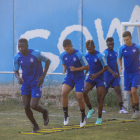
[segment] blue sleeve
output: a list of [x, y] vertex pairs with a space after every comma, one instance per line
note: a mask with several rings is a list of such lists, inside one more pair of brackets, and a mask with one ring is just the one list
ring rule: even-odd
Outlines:
[[63, 52], [60, 56], [61, 61], [62, 59], [62, 64], [65, 64], [63, 60], [63, 56], [67, 53], [65, 52]]
[[97, 56], [99, 59], [103, 67], [107, 66], [107, 63], [104, 56], [100, 53], [98, 53]]
[[138, 45], [134, 45], [139, 49], [139, 55], [140, 53], [140, 45], [136, 44]]
[[31, 53], [35, 56], [36, 56], [39, 61], [41, 61], [45, 62], [49, 59], [41, 52], [36, 50]]
[[84, 55], [85, 54], [83, 54], [79, 52], [76, 53], [76, 54], [82, 65], [83, 66], [87, 66], [88, 64], [88, 63]]
[[108, 52], [107, 50], [104, 50], [102, 54], [103, 54], [104, 57], [106, 62], [107, 62]]
[[19, 68], [20, 66], [18, 62], [19, 55], [17, 53], [14, 57], [14, 69], [15, 71], [19, 71]]
[[119, 51], [118, 58], [122, 58], [122, 51], [123, 47], [122, 45], [119, 49]]

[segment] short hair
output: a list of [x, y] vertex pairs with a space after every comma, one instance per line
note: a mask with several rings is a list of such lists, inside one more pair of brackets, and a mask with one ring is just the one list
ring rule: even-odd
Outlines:
[[125, 31], [122, 36], [123, 37], [127, 37], [127, 36], [131, 37], [131, 33], [129, 31]]
[[93, 40], [88, 40], [86, 43], [86, 47], [90, 45], [93, 46], [95, 46]]
[[24, 43], [28, 44], [28, 40], [24, 38], [21, 38], [21, 40], [20, 38], [18, 42], [23, 43]]
[[63, 42], [63, 47], [65, 47], [71, 45], [72, 45], [71, 40], [67, 39], [66, 38]]
[[106, 40], [106, 44], [108, 42], [112, 42], [113, 41], [114, 43], [114, 39], [112, 37], [108, 37]]

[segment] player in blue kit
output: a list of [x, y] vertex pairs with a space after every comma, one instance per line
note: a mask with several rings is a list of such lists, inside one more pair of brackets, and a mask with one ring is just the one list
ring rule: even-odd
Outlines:
[[84, 84], [85, 77], [84, 72], [84, 70], [87, 70], [89, 66], [83, 54], [77, 50], [73, 48], [73, 46], [70, 40], [69, 39], [65, 39], [63, 42], [63, 47], [65, 51], [62, 53], [60, 57], [62, 61], [63, 71], [63, 73], [64, 75], [67, 69], [67, 75], [65, 79], [64, 80], [62, 87], [62, 103], [64, 114], [64, 125], [68, 125], [69, 121], [68, 108], [68, 96], [69, 92], [74, 88], [75, 85], [76, 91], [76, 95], [78, 102], [79, 108], [80, 106], [81, 114], [80, 127], [83, 127], [86, 123], [85, 107], [84, 98], [83, 100]]
[[138, 86], [140, 81], [139, 64], [139, 63], [140, 45], [135, 44], [130, 40], [132, 40], [131, 33], [129, 31], [125, 31], [122, 36], [123, 36], [123, 41], [124, 39], [125, 44], [119, 48], [119, 56], [118, 60], [119, 64], [120, 73], [122, 73], [122, 56], [124, 59], [124, 84], [125, 90], [129, 92], [130, 102], [133, 109], [135, 111], [131, 118], [135, 118], [133, 119], [139, 118], [139, 97], [137, 91]]
[[125, 114], [129, 112], [123, 109], [123, 103], [122, 99], [120, 86], [119, 82], [120, 78], [118, 67], [117, 60], [117, 52], [116, 52], [113, 50], [114, 46], [114, 39], [111, 37], [110, 37], [106, 39], [106, 42], [108, 47], [105, 51], [104, 49], [103, 55], [105, 56], [105, 59], [108, 65], [108, 72], [107, 70], [104, 74], [106, 85], [104, 88], [104, 92], [102, 98], [103, 102], [104, 100], [104, 99], [107, 93], [109, 88], [112, 87], [113, 87], [117, 95], [117, 98], [119, 102], [120, 109], [119, 113], [123, 113]]
[[[105, 84], [104, 77], [104, 73], [108, 68], [107, 64], [103, 55], [99, 52], [95, 50], [95, 46], [93, 41], [92, 40], [88, 40], [86, 43], [86, 47], [88, 52], [85, 55], [86, 58], [88, 62], [89, 66], [89, 76], [87, 80], [86, 79], [84, 94], [84, 99], [86, 104], [89, 109], [88, 116], [87, 114], [87, 119], [91, 117], [91, 115], [95, 113], [96, 112], [92, 109], [90, 101], [88, 96], [88, 92], [96, 85], [97, 91], [98, 110], [98, 116], [97, 120], [95, 124], [101, 124], [102, 122], [102, 111], [103, 107], [102, 96], [104, 89]], [[84, 73], [87, 74], [88, 70]]]
[[[30, 120], [33, 125], [33, 131], [31, 132], [36, 133], [39, 129], [39, 127], [34, 118], [32, 113], [31, 108], [43, 114], [44, 124], [45, 125], [47, 125], [49, 121], [48, 110], [43, 108], [40, 104], [39, 106], [39, 101], [41, 97], [42, 93], [42, 85], [47, 72], [50, 64], [50, 60], [46, 57], [40, 52], [36, 50], [28, 49], [28, 42], [27, 40], [23, 38], [18, 41], [18, 48], [19, 52], [14, 56], [14, 65], [15, 75], [18, 80], [19, 84], [22, 84], [21, 89], [22, 100], [24, 105], [25, 112], [29, 120]], [[20, 77], [19, 71], [19, 67], [21, 66], [22, 72], [22, 77]], [[45, 68], [43, 73], [42, 63], [41, 61], [45, 62]]]

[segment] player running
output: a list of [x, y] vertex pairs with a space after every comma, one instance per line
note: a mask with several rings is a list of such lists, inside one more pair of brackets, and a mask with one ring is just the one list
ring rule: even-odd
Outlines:
[[[34, 118], [33, 113], [31, 109], [32, 107], [32, 109], [42, 113], [43, 114], [44, 124], [45, 125], [47, 125], [49, 121], [49, 118], [47, 109], [44, 109], [40, 104], [39, 106], [39, 101], [41, 97], [42, 93], [42, 85], [47, 72], [50, 64], [50, 60], [43, 55], [42, 54], [42, 53], [36, 50], [28, 49], [28, 42], [27, 40], [23, 38], [18, 41], [18, 48], [19, 52], [14, 56], [14, 65], [15, 75], [18, 80], [19, 84], [22, 84], [21, 89], [22, 100], [24, 105], [25, 112], [28, 118], [31, 122], [33, 125], [33, 131], [31, 132], [36, 133], [39, 129], [39, 127]], [[22, 72], [22, 77], [20, 77], [19, 71], [19, 67], [21, 66]], [[43, 73], [42, 63], [41, 61], [45, 62], [45, 68]]]
[[83, 97], [84, 87], [84, 82], [85, 78], [84, 71], [82, 70], [87, 70], [89, 66], [83, 54], [78, 51], [79, 50], [74, 49], [72, 44], [70, 40], [69, 39], [65, 39], [63, 42], [63, 47], [65, 51], [62, 53], [60, 57], [61, 57], [63, 69], [63, 73], [64, 75], [67, 69], [67, 75], [65, 79], [64, 80], [62, 87], [62, 103], [64, 114], [64, 125], [68, 125], [69, 121], [68, 108], [68, 96], [69, 92], [74, 88], [75, 85], [76, 91], [76, 95], [81, 112], [81, 116], [80, 127], [83, 127], [86, 123], [85, 106]]
[[129, 112], [123, 109], [123, 103], [122, 99], [120, 86], [119, 82], [120, 78], [117, 62], [117, 52], [116, 52], [113, 50], [114, 46], [114, 39], [111, 37], [110, 37], [106, 39], [106, 42], [108, 47], [105, 51], [104, 49], [103, 55], [105, 56], [105, 59], [108, 65], [108, 72], [107, 70], [104, 74], [106, 85], [104, 88], [104, 92], [102, 98], [103, 102], [104, 100], [104, 99], [107, 93], [109, 88], [111, 87], [114, 88], [115, 91], [117, 95], [117, 98], [119, 102], [120, 109], [119, 113], [123, 113], [125, 114]]
[[[95, 46], [93, 41], [92, 40], [88, 40], [86, 43], [86, 47], [88, 52], [85, 55], [86, 58], [88, 62], [89, 66], [89, 76], [87, 80], [86, 79], [84, 94], [84, 99], [86, 104], [89, 109], [89, 111], [87, 117], [88, 118], [90, 118], [93, 113], [94, 115], [95, 111], [92, 109], [91, 104], [88, 96], [88, 92], [96, 85], [97, 91], [98, 110], [98, 116], [97, 120], [95, 124], [101, 124], [102, 122], [102, 111], [103, 107], [102, 96], [102, 92], [103, 94], [105, 84], [104, 79], [104, 74], [103, 74], [108, 68], [107, 64], [103, 55], [99, 52], [95, 50]], [[87, 74], [88, 70], [84, 73]]]
[[139, 59], [140, 49], [140, 45], [134, 44], [132, 41], [132, 37], [130, 32], [129, 31], [125, 31], [122, 36], [123, 36], [123, 41], [124, 39], [125, 44], [119, 48], [119, 56], [118, 60], [120, 72], [122, 75], [122, 56], [124, 60], [124, 84], [125, 90], [129, 92], [130, 102], [133, 109], [135, 111], [131, 118], [135, 118], [133, 119], [139, 118], [139, 97], [137, 91], [140, 80], [139, 65]]

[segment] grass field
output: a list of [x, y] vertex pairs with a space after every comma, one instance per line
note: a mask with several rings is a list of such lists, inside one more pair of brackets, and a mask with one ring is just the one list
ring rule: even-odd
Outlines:
[[[83, 139], [90, 140], [102, 140], [100, 139], [109, 140], [139, 140], [140, 138], [140, 121], [134, 122], [124, 123], [112, 124], [94, 127], [92, 127], [81, 129], [72, 130], [61, 132], [54, 133], [43, 135], [27, 135], [18, 133], [21, 131], [24, 132], [28, 131], [30, 132], [32, 131], [32, 127], [24, 112], [24, 110], [22, 106], [0, 106], [0, 140], [47, 140], [85, 140]], [[41, 129], [44, 129], [56, 127], [62, 127], [63, 121], [63, 113], [62, 108], [60, 108], [53, 106], [55, 107], [50, 107], [48, 108], [49, 112], [50, 120], [49, 124], [47, 126], [43, 126], [43, 122], [42, 115], [34, 110], [35, 117]], [[133, 112], [131, 112], [128, 114], [120, 114], [118, 113], [119, 109], [115, 109], [111, 110], [107, 108], [104, 109], [108, 112], [105, 114], [103, 114], [103, 120], [114, 119], [112, 118], [124, 119], [128, 119], [132, 116]], [[69, 122], [70, 125], [79, 124], [80, 122], [80, 112], [78, 108], [69, 108], [70, 124]], [[97, 110], [96, 112], [91, 119], [87, 120], [87, 124], [94, 124], [96, 120], [97, 116]], [[86, 108], [86, 114], [88, 110]]]

